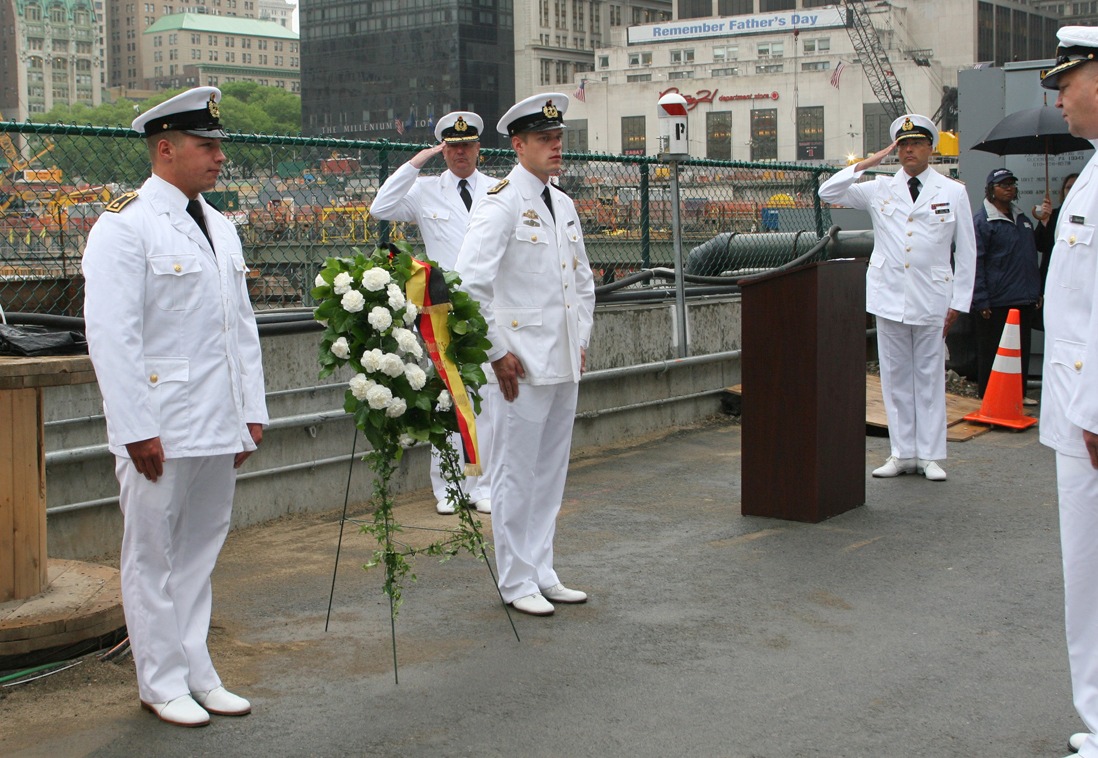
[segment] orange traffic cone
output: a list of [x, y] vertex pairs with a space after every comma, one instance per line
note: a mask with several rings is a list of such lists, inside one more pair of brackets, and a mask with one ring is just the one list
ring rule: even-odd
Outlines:
[[1038, 419], [1024, 415], [1022, 411], [1023, 393], [1021, 374], [1020, 317], [1018, 309], [1010, 309], [980, 410], [965, 416], [965, 420], [985, 423], [1019, 429], [1025, 429], [1037, 423]]

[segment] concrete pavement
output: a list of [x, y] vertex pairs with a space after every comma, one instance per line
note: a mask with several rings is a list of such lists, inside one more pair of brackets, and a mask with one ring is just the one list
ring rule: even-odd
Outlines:
[[[560, 606], [552, 618], [514, 617], [522, 642], [516, 642], [484, 565], [465, 555], [444, 563], [421, 557], [396, 624], [400, 682], [394, 684], [387, 601], [380, 591], [381, 570], [361, 571], [371, 545], [351, 528], [346, 531], [331, 631], [323, 630], [339, 514], [290, 519], [232, 534], [215, 575], [214, 657], [228, 686], [253, 699], [254, 714], [194, 730], [167, 727], [140, 710], [128, 671], [103, 683], [75, 681], [69, 689], [20, 687], [0, 702], [0, 754], [22, 756], [599, 756], [728, 756], [732, 758], [923, 756], [1055, 757], [1065, 755], [1067, 735], [1082, 728], [1072, 708], [1064, 639], [1053, 454], [1037, 443], [1037, 432], [993, 432], [949, 447], [946, 484], [912, 476], [876, 481], [868, 473], [889, 455], [886, 438], [866, 438], [867, 505], [817, 525], [739, 516], [740, 426], [724, 418], [623, 449], [584, 451], [573, 463], [558, 531], [556, 566], [565, 583], [591, 593], [586, 606]], [[405, 525], [445, 526], [426, 492], [403, 500], [398, 512]], [[27, 714], [38, 702], [54, 716], [48, 723]]]

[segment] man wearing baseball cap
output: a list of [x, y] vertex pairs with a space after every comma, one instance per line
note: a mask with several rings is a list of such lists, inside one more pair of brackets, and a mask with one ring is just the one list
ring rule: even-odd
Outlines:
[[[477, 113], [466, 111], [455, 111], [440, 117], [434, 132], [439, 144], [420, 151], [391, 175], [382, 185], [370, 207], [370, 214], [382, 220], [412, 222], [418, 225], [429, 258], [444, 269], [453, 270], [473, 207], [487, 192], [493, 181], [477, 169], [483, 121]], [[448, 515], [466, 504], [457, 502], [447, 493], [446, 482], [441, 473], [439, 453], [432, 448], [430, 475], [438, 514]], [[477, 438], [480, 457], [485, 463], [491, 460], [491, 399], [486, 392], [482, 397], [481, 409], [477, 417]], [[491, 513], [489, 478], [485, 467], [482, 476], [466, 478], [466, 494], [479, 513]], [[433, 157], [441, 154], [448, 169], [437, 175], [422, 177], [420, 172]], [[456, 433], [450, 441], [458, 450], [462, 449]]]
[[495, 393], [492, 455], [488, 462], [491, 479], [496, 560], [501, 596], [517, 610], [534, 615], [552, 615], [555, 603], [583, 603], [588, 595], [563, 585], [555, 572], [553, 542], [566, 479], [580, 377], [583, 372], [594, 311], [594, 285], [576, 210], [570, 198], [549, 181], [561, 172], [563, 121], [569, 99], [562, 93], [546, 93], [528, 97], [512, 107], [498, 122], [496, 131], [509, 137], [519, 163], [475, 208], [456, 263], [465, 289], [479, 304], [488, 324], [489, 356], [495, 380], [485, 394]]
[[[1071, 736], [1070, 745], [1086, 758], [1098, 758], [1098, 646], [1098, 483], [1098, 310], [1095, 300], [1098, 284], [1098, 237], [1093, 233], [1098, 222], [1098, 167], [1092, 154], [1061, 207], [1045, 289], [1044, 312], [1045, 338], [1040, 425], [1040, 441], [1055, 450], [1065, 597], [1065, 621], [1074, 702], [1088, 732]], [[1058, 91], [1056, 105], [1062, 112], [1071, 134], [1098, 143], [1098, 28], [1071, 26], [1059, 29], [1056, 65], [1043, 76], [1042, 87]]]
[[221, 151], [220, 90], [201, 86], [178, 95], [135, 118], [132, 128], [146, 138], [153, 173], [138, 190], [116, 197], [90, 231], [82, 263], [85, 280], [85, 318], [89, 350], [104, 402], [109, 448], [114, 453], [124, 525], [120, 566], [124, 609], [142, 706], [167, 723], [191, 727], [208, 725], [211, 715], [243, 716], [252, 710], [249, 702], [224, 688], [206, 647], [212, 607], [211, 574], [229, 528], [237, 468], [256, 450], [268, 421], [259, 338], [247, 287], [246, 268], [236, 228], [200, 196], [214, 187], [226, 155]]
[[[887, 415], [891, 454], [886, 462], [872, 472], [874, 477], [891, 477], [916, 472], [933, 481], [944, 481], [948, 476], [939, 462], [946, 458], [944, 339], [958, 313], [970, 310], [976, 252], [970, 205], [964, 187], [929, 167], [929, 160], [938, 142], [938, 130], [930, 119], [914, 113], [896, 118], [889, 129], [893, 143], [875, 154], [833, 175], [818, 190], [821, 200], [869, 211], [874, 231], [874, 246], [866, 276], [867, 311], [876, 316], [881, 382]], [[901, 168], [894, 175], [863, 183], [855, 183], [865, 170], [878, 166], [895, 149]]]
[[985, 198], [974, 216], [977, 251], [975, 278], [971, 308], [975, 327], [979, 397], [983, 397], [988, 384], [1009, 311], [1017, 308], [1020, 316], [1021, 376], [1024, 404], [1037, 404], [1024, 396], [1027, 385], [1032, 325], [1039, 305], [1040, 289], [1040, 275], [1034, 223], [1013, 203], [1017, 196], [1017, 178], [1007, 168], [998, 168], [989, 174], [985, 183]]

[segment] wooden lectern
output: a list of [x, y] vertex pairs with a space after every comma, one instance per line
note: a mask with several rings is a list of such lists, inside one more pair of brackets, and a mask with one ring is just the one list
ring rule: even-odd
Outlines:
[[741, 514], [816, 523], [859, 506], [865, 502], [865, 260], [836, 260], [775, 272], [742, 282], [742, 389], [743, 393], [741, 501]]

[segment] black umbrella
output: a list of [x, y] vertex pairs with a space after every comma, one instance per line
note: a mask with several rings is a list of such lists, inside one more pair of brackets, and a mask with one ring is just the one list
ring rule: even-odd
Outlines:
[[1056, 108], [1049, 106], [1042, 106], [1021, 111], [1008, 115], [992, 128], [985, 138], [971, 148], [1003, 156], [1008, 155], [1045, 154], [1046, 196], [1048, 193], [1048, 155], [1093, 149], [1091, 143], [1085, 139], [1069, 134], [1067, 123]]

